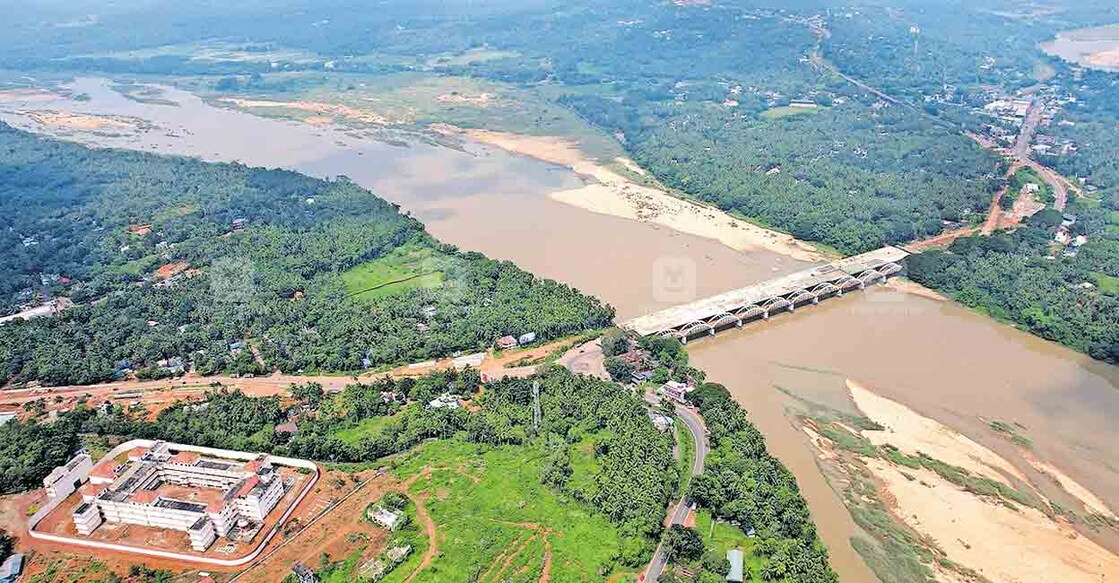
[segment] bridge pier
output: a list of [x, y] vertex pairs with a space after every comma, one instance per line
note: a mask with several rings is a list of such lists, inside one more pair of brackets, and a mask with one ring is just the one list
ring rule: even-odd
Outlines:
[[811, 301], [813, 305], [814, 305], [818, 304], [820, 299], [819, 296], [814, 296]]
[[708, 333], [711, 336], [715, 336], [716, 332], [715, 328], [711, 327], [713, 328], [709, 328]]

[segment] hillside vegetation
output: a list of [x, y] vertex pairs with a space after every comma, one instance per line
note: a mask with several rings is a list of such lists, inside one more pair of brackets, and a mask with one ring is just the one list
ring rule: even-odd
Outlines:
[[[567, 286], [532, 276], [508, 262], [498, 262], [437, 243], [416, 220], [401, 215], [397, 208], [347, 180], [322, 181], [292, 172], [112, 150], [97, 150], [40, 138], [0, 125], [0, 305], [6, 314], [57, 295], [67, 297], [76, 304], [55, 317], [42, 317], [0, 325], [0, 383], [36, 381], [54, 385], [108, 381], [130, 369], [143, 379], [177, 374], [175, 359], [203, 374], [357, 370], [485, 348], [502, 335], [535, 332], [542, 341], [610, 322], [613, 309]], [[377, 267], [405, 252], [417, 254], [417, 274], [439, 272], [440, 277], [368, 290], [396, 280], [390, 270], [378, 281]]]

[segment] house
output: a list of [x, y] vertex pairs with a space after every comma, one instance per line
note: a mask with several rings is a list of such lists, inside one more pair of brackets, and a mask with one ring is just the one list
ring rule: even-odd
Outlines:
[[185, 365], [182, 359], [177, 357], [161, 360], [156, 365], [163, 371], [173, 374], [181, 374], [185, 372]]
[[536, 332], [529, 332], [519, 336], [517, 340], [519, 345], [523, 345], [530, 344], [536, 341]]
[[15, 412], [4, 412], [0, 414], [0, 426], [10, 421], [19, 415]]
[[514, 336], [510, 335], [506, 335], [498, 339], [496, 343], [498, 349], [504, 350], [511, 349], [517, 347], [517, 340]]
[[294, 422], [288, 422], [286, 423], [280, 424], [275, 427], [275, 433], [294, 434], [298, 432], [298, 425]]
[[738, 549], [731, 549], [726, 552], [726, 557], [730, 564], [730, 570], [726, 577], [726, 581], [734, 583], [740, 583], [744, 581], [744, 554], [742, 550]]
[[1075, 247], [1079, 247], [1083, 245], [1088, 242], [1088, 237], [1082, 234], [1072, 239], [1071, 244]]
[[458, 396], [447, 393], [445, 393], [429, 402], [428, 406], [432, 409], [457, 409], [462, 407]]
[[22, 572], [24, 556], [18, 552], [8, 557], [0, 566], [0, 583], [14, 583]]
[[669, 398], [680, 403], [684, 403], [686, 395], [691, 389], [686, 384], [675, 381], [669, 381], [660, 387], [660, 392]]
[[636, 371], [631, 374], [631, 382], [635, 384], [639, 384], [648, 381], [652, 379], [654, 373], [650, 370], [646, 370], [642, 371]]
[[1073, 240], [1067, 228], [1062, 227], [1055, 233], [1054, 241], [1060, 244], [1065, 245], [1069, 244]]
[[396, 510], [391, 510], [381, 507], [377, 507], [369, 510], [369, 518], [378, 524], [390, 531], [394, 531], [400, 525], [403, 518], [403, 512]]

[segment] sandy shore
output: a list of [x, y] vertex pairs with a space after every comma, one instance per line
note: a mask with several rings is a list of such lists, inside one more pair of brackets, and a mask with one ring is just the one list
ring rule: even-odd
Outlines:
[[[1011, 506], [973, 494], [926, 468], [901, 467], [882, 458], [859, 457], [882, 487], [895, 518], [922, 535], [955, 562], [973, 570], [994, 582], [1092, 582], [1119, 573], [1119, 557], [1090, 539], [1079, 534], [1072, 526], [1033, 507], [1018, 505]], [[907, 454], [923, 453], [935, 459], [1008, 484], [1011, 477], [1028, 484], [1025, 475], [997, 453], [939, 423], [849, 380], [847, 384], [854, 402], [866, 416], [886, 429], [856, 432], [877, 445], [890, 444]], [[1097, 514], [1114, 516], [1098, 497], [1053, 466], [1027, 454], [1031, 464], [1057, 481], [1063, 488]], [[948, 582], [960, 580], [958, 573], [936, 571], [938, 579]]]
[[1094, 542], [1080, 535], [1066, 525], [1052, 520], [1035, 508], [1021, 507], [1014, 509], [984, 500], [948, 482], [930, 470], [901, 468], [879, 459], [866, 460], [868, 467], [893, 498], [895, 513], [905, 524], [929, 538], [953, 561], [972, 569], [995, 583], [1006, 582], [1065, 583], [1105, 581], [1107, 576], [1119, 573], [1119, 558]]
[[[229, 104], [241, 109], [290, 109], [314, 114], [305, 121], [314, 125], [322, 125], [329, 122], [324, 121], [324, 116], [332, 116], [362, 123], [378, 125], [388, 125], [394, 122], [383, 116], [344, 105], [328, 103], [303, 101], [277, 101], [257, 99], [229, 98], [221, 98], [218, 102]], [[325, 119], [333, 120], [333, 117]]]
[[[736, 250], [766, 249], [801, 261], [824, 261], [829, 257], [812, 246], [789, 235], [760, 227], [733, 217], [713, 207], [673, 196], [663, 189], [640, 184], [605, 165], [589, 158], [573, 141], [557, 137], [530, 136], [484, 130], [468, 130], [440, 124], [431, 128], [444, 135], [462, 136], [515, 153], [569, 168], [590, 181], [586, 186], [552, 193], [552, 199], [598, 213], [656, 224], [682, 232], [716, 240]], [[640, 175], [646, 174], [636, 163], [626, 158], [618, 158], [613, 162], [619, 167]]]
[[956, 432], [934, 420], [920, 415], [902, 404], [880, 396], [854, 381], [848, 379], [847, 386], [856, 406], [868, 417], [886, 428], [881, 431], [863, 431], [862, 435], [876, 445], [890, 444], [908, 455], [923, 453], [944, 462], [1008, 484], [1007, 476], [1012, 476], [1024, 482], [1028, 481], [1020, 471], [1003, 458], [980, 444]]
[[896, 291], [907, 293], [938, 301], [948, 301], [949, 298], [933, 290], [911, 280], [901, 277], [895, 277], [886, 281], [883, 286]]

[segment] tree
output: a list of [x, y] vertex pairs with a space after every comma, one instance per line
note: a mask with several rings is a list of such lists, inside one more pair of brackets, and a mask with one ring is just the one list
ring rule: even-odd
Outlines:
[[630, 340], [628, 336], [624, 331], [617, 329], [608, 330], [602, 337], [601, 342], [602, 349], [604, 356], [609, 357], [620, 355], [628, 351], [630, 347]]
[[628, 382], [634, 371], [633, 367], [628, 364], [620, 358], [616, 357], [610, 357], [604, 360], [604, 366], [612, 379], [616, 382]]
[[701, 535], [694, 529], [675, 524], [670, 526], [666, 533], [664, 541], [668, 555], [674, 560], [691, 561], [698, 559], [703, 555], [704, 547]]

